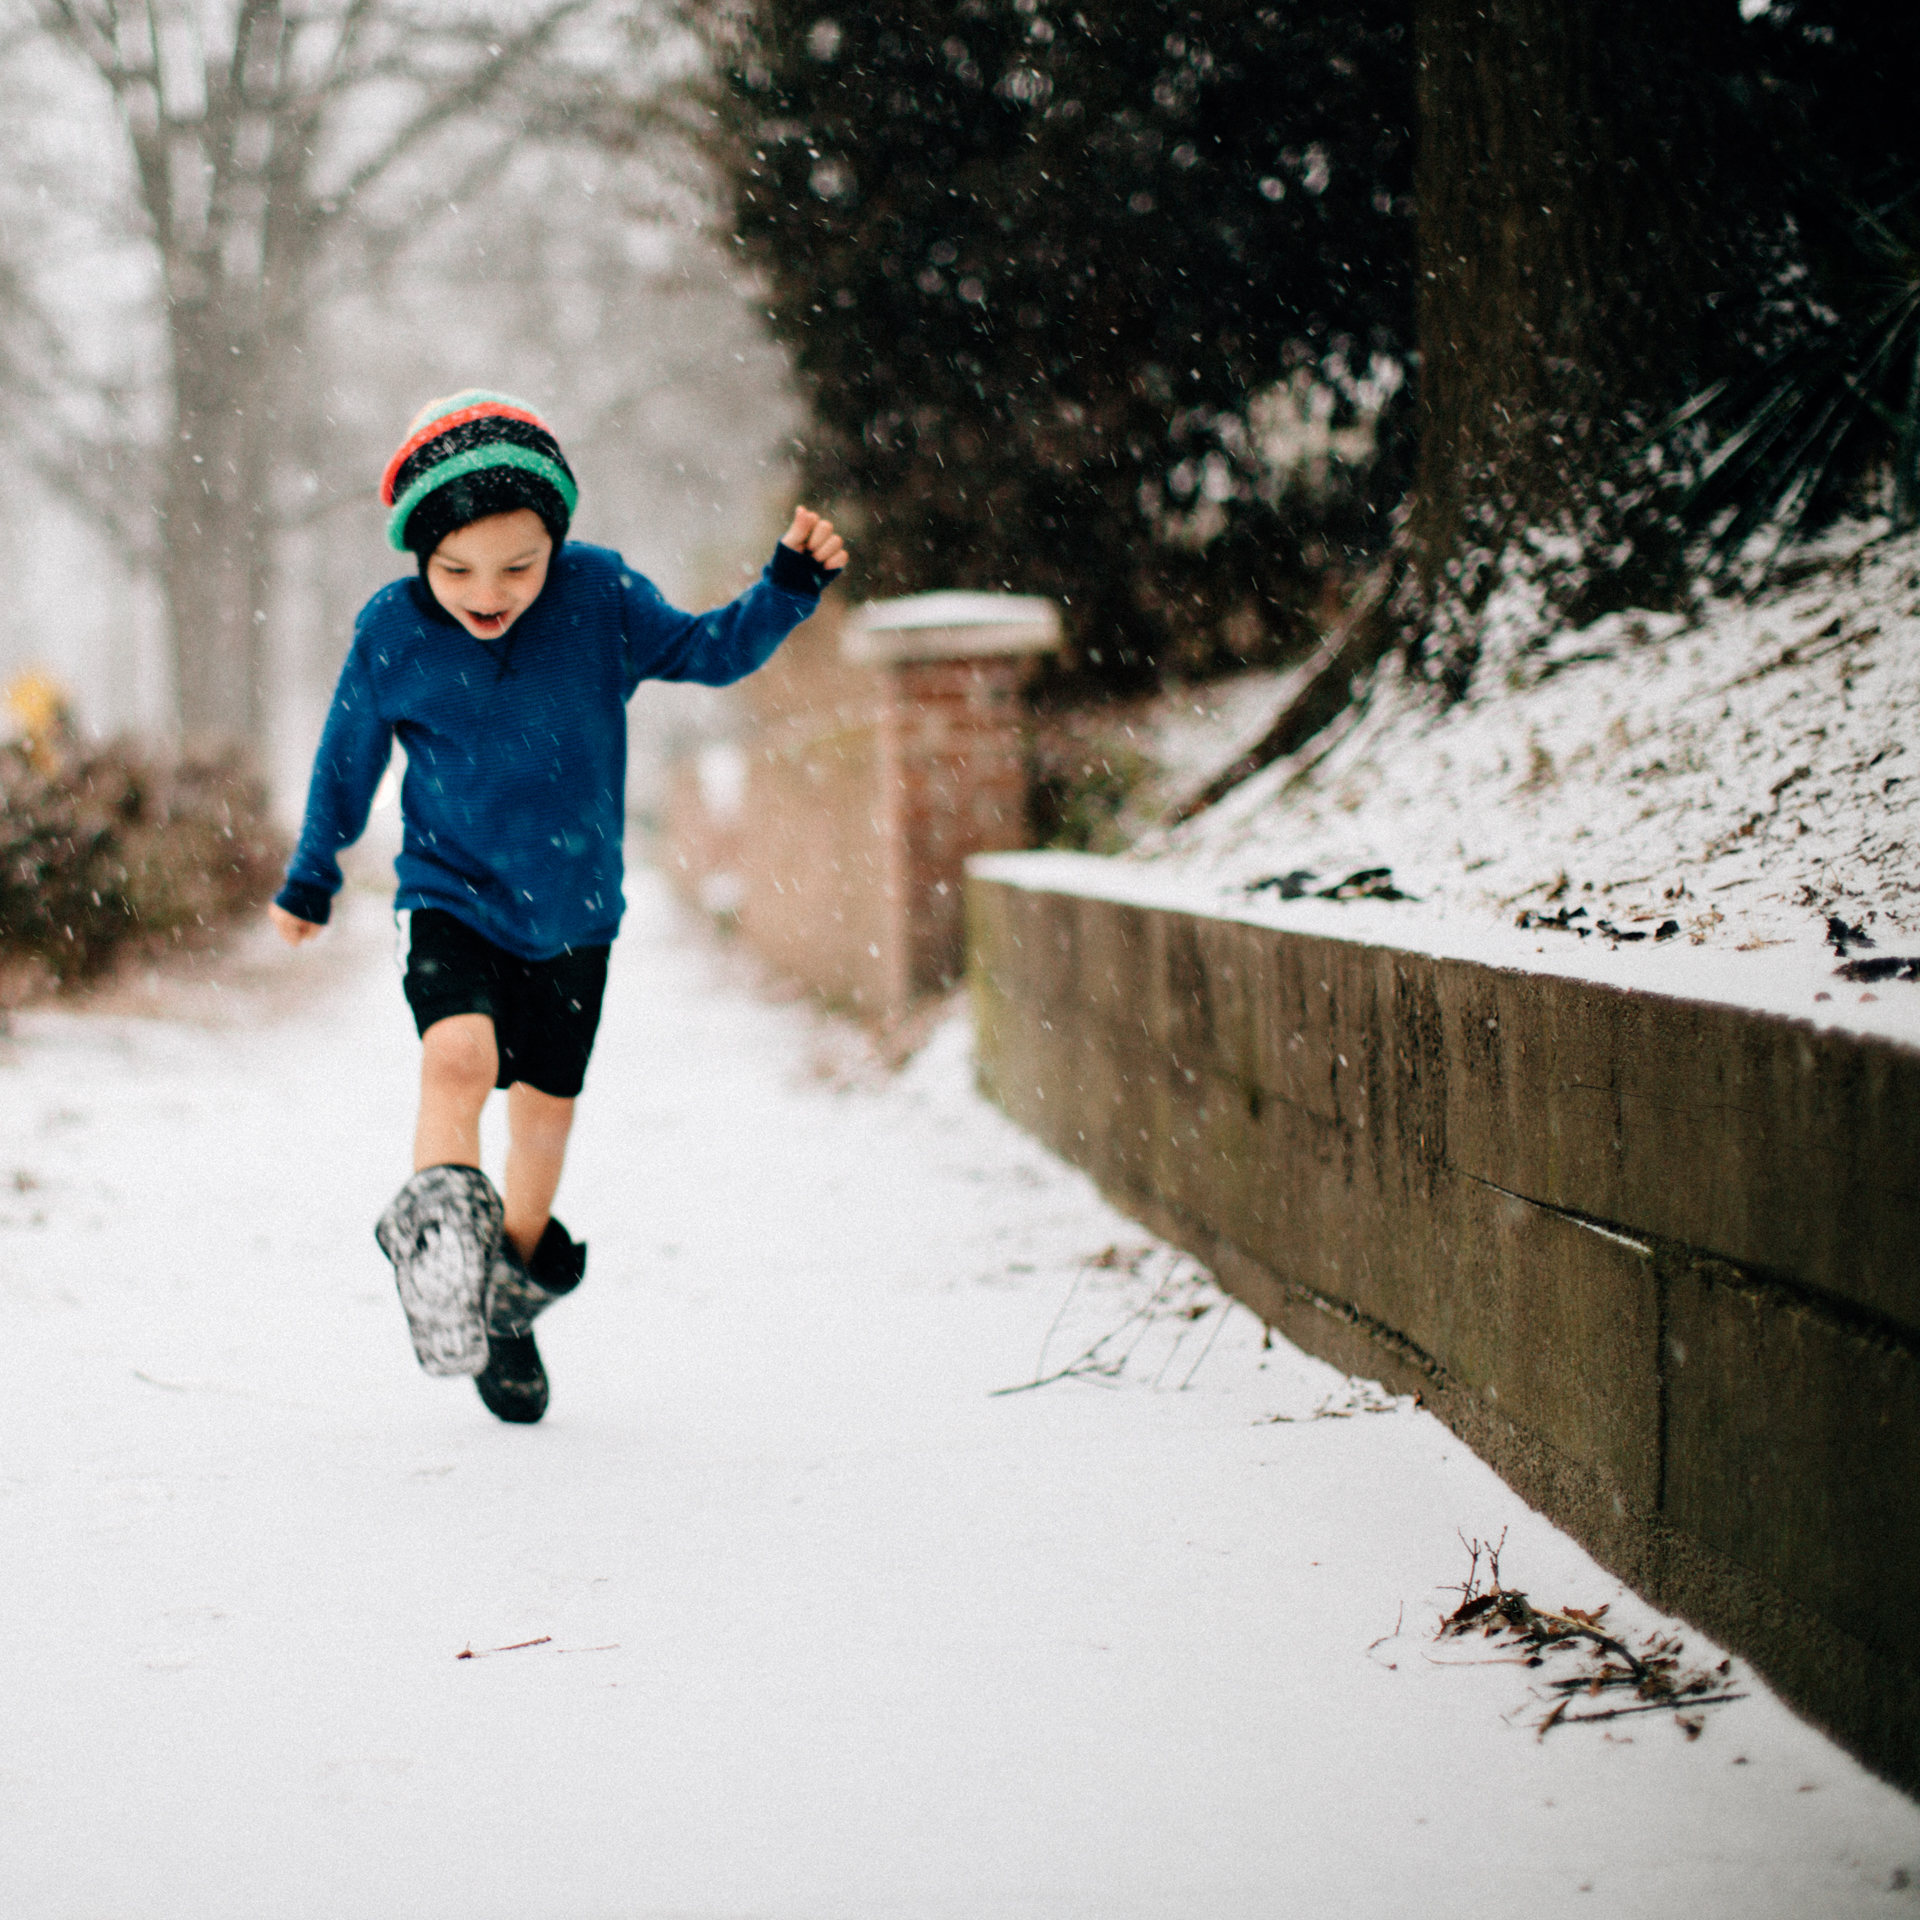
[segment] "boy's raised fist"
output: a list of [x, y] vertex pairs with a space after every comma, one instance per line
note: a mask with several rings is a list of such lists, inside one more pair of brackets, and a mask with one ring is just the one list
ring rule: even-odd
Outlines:
[[796, 507], [793, 520], [781, 543], [789, 548], [809, 554], [817, 563], [831, 570], [838, 570], [847, 564], [849, 556], [844, 542], [835, 532], [832, 523], [806, 507]]

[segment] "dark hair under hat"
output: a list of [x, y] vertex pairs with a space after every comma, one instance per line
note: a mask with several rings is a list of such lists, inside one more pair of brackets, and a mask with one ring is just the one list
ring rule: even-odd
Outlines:
[[557, 547], [564, 539], [578, 496], [577, 485], [553, 433], [537, 415], [510, 396], [471, 390], [428, 404], [413, 420], [406, 440], [389, 463], [380, 488], [382, 502], [391, 508], [387, 536], [395, 550], [415, 552], [423, 564], [449, 532], [488, 516], [528, 507], [542, 518]]

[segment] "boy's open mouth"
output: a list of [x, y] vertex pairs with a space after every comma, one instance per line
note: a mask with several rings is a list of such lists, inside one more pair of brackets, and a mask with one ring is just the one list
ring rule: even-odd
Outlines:
[[495, 635], [504, 630], [509, 618], [508, 612], [481, 613], [468, 608], [467, 616], [476, 631], [488, 635]]

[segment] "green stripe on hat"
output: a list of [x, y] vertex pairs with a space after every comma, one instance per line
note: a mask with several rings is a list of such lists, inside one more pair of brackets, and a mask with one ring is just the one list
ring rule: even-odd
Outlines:
[[[499, 443], [472, 448], [436, 463], [414, 481], [396, 502], [389, 518], [387, 533], [390, 545], [397, 551], [408, 551], [404, 535], [408, 520], [421, 501], [451, 481], [482, 470], [504, 467], [518, 468], [550, 483], [558, 494], [570, 516], [578, 504], [578, 487], [564, 468], [542, 452], [509, 444]], [[462, 405], [478, 404], [474, 396], [465, 396]]]

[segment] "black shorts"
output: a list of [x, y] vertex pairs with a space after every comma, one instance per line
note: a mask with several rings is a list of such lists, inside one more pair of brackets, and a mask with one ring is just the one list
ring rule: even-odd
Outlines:
[[609, 953], [607, 946], [570, 949], [545, 960], [526, 961], [504, 950], [446, 911], [416, 908], [411, 914], [411, 938], [404, 988], [420, 1034], [449, 1016], [478, 1012], [492, 1019], [499, 1056], [498, 1088], [522, 1081], [554, 1097], [571, 1098], [580, 1093], [600, 1018]]

